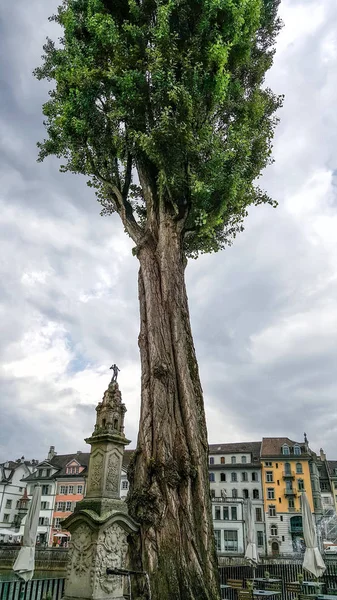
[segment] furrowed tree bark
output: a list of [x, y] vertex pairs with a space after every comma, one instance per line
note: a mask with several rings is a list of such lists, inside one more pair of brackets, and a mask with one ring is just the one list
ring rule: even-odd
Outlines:
[[141, 393], [141, 414], [137, 448], [129, 469], [130, 489], [128, 500], [130, 513], [141, 525], [139, 547], [133, 546], [132, 565], [147, 571], [150, 575], [153, 600], [214, 600], [219, 598], [217, 560], [214, 542], [208, 472], [208, 443], [202, 391], [191, 330], [184, 274], [185, 266], [182, 248], [182, 237], [176, 222], [170, 215], [160, 215], [158, 231], [139, 247], [138, 258], [140, 263], [139, 276], [140, 326], [139, 344], [142, 370]]

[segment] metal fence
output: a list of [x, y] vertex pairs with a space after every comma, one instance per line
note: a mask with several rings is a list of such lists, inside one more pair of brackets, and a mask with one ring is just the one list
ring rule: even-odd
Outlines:
[[[277, 563], [258, 565], [255, 569], [255, 577], [264, 577], [265, 572], [268, 571], [271, 577], [282, 579], [283, 589], [282, 597], [286, 600], [292, 600], [292, 596], [287, 593], [285, 586], [286, 582], [298, 581], [298, 574], [304, 574], [306, 581], [315, 579], [307, 572], [302, 572], [302, 562]], [[219, 567], [221, 583], [225, 584], [228, 579], [235, 579], [244, 580], [253, 578], [253, 568], [247, 565], [231, 565]], [[337, 561], [326, 561], [326, 570], [320, 580], [324, 585], [326, 591], [337, 592]], [[226, 594], [222, 595], [232, 600], [236, 600], [232, 590], [226, 590]]]
[[0, 600], [61, 600], [63, 595], [65, 578], [58, 578], [56, 579], [38, 579], [27, 582], [18, 581], [0, 582]]

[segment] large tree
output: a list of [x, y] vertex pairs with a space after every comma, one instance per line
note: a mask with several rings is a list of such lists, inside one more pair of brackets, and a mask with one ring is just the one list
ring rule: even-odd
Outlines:
[[42, 65], [35, 75], [55, 82], [43, 110], [48, 137], [40, 146], [40, 160], [51, 154], [63, 159], [61, 170], [86, 175], [103, 207], [102, 214], [117, 213], [135, 245], [134, 252], [140, 262], [139, 275], [141, 382], [141, 413], [137, 448], [129, 473], [131, 486], [128, 501], [131, 514], [141, 525], [138, 548], [133, 547], [133, 564], [149, 571], [154, 599], [214, 600], [219, 594], [208, 480], [207, 435], [202, 391], [191, 330], [184, 276], [187, 258], [223, 248], [240, 231], [249, 206], [274, 202], [254, 183], [271, 157], [271, 142], [276, 122], [275, 113], [282, 101], [263, 85], [265, 73], [272, 64], [275, 38], [280, 26], [277, 16], [278, 0], [65, 0], [53, 18], [65, 31], [58, 45], [47, 39]]

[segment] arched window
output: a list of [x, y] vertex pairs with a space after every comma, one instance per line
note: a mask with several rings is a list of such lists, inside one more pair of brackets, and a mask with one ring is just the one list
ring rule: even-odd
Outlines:
[[213, 473], [209, 473], [209, 481], [211, 482], [215, 482], [215, 474]]
[[290, 454], [290, 450], [288, 445], [286, 444], [285, 443], [282, 447], [282, 452], [284, 455], [288, 455]]
[[231, 464], [236, 464], [236, 458], [237, 457], [233, 456], [231, 458]]
[[237, 488], [236, 490], [235, 487], [232, 491], [232, 498], [237, 498], [238, 496]]
[[209, 457], [209, 464], [212, 464], [210, 465], [214, 464], [214, 457], [210, 456], [212, 457]]
[[253, 498], [255, 499], [259, 499], [259, 491], [258, 489], [254, 489], [253, 492]]
[[242, 456], [241, 459], [241, 463], [244, 463], [244, 465], [247, 461], [246, 456]]
[[278, 529], [276, 524], [272, 524], [270, 528], [271, 535], [273, 536], [277, 536], [278, 534]]
[[249, 493], [248, 489], [243, 489], [243, 497], [247, 499], [248, 497], [249, 499]]
[[221, 482], [225, 482], [226, 480], [226, 475], [225, 473], [221, 473], [220, 476], [220, 480]]
[[241, 475], [241, 481], [248, 481], [248, 473], [246, 472], [242, 472]]
[[299, 474], [303, 473], [303, 471], [302, 464], [298, 462], [296, 464], [296, 473]]
[[220, 463], [223, 464], [225, 464], [225, 457], [222, 456], [220, 459]]
[[252, 472], [251, 477], [252, 481], [256, 481], [254, 482], [258, 481], [258, 473], [256, 472]]
[[288, 475], [292, 474], [291, 473], [291, 466], [289, 462], [286, 462], [284, 465], [285, 470], [285, 474]]
[[299, 445], [295, 445], [294, 448], [294, 454], [296, 455], [300, 455], [301, 453], [301, 449]]
[[231, 475], [231, 480], [232, 482], [236, 482], [237, 480], [237, 474], [236, 472], [232, 472]]

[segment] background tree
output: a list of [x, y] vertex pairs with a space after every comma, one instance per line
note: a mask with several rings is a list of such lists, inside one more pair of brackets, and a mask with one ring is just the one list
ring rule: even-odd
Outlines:
[[135, 243], [134, 252], [140, 263], [139, 275], [141, 382], [141, 414], [137, 449], [129, 472], [130, 488], [128, 502], [131, 515], [142, 525], [138, 548], [134, 548], [133, 564], [150, 572], [154, 599], [212, 600], [218, 597], [218, 581], [209, 492], [207, 457], [207, 434], [202, 393], [192, 336], [184, 277], [186, 258], [224, 248], [240, 230], [249, 205], [274, 202], [254, 183], [270, 159], [276, 111], [282, 100], [263, 87], [264, 75], [272, 63], [274, 42], [280, 26], [277, 16], [278, 0], [65, 0], [53, 18], [65, 30], [59, 46], [47, 39], [42, 66], [36, 70], [36, 76], [56, 82], [43, 109], [48, 137], [40, 146], [40, 161], [50, 154], [65, 159], [61, 170], [87, 175], [103, 207], [102, 214], [119, 213], [125, 230]]

